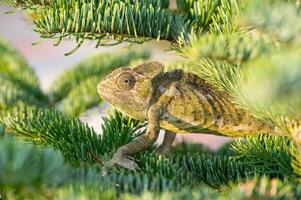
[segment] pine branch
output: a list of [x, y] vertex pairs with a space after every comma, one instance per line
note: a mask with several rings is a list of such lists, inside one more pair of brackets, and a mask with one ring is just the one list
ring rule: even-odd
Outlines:
[[49, 2], [39, 1], [35, 2], [29, 1], [22, 1], [21, 3], [13, 1], [12, 4], [22, 8], [26, 4], [34, 3], [43, 4], [37, 9], [33, 10], [36, 17], [34, 21], [35, 25], [35, 31], [39, 33], [44, 38], [59, 38], [58, 44], [63, 37], [71, 36], [75, 36], [77, 42], [77, 46], [71, 53], [75, 50], [80, 47], [84, 40], [89, 39], [98, 40], [98, 45], [106, 45], [102, 40], [106, 38], [112, 38], [119, 42], [124, 41], [137, 42], [137, 37], [145, 37], [159, 39], [165, 39], [175, 41], [180, 32], [185, 33], [190, 32], [191, 27], [188, 22], [184, 22], [183, 17], [168, 10], [157, 7], [153, 7], [153, 4], [146, 5], [138, 1], [83, 1], [62, 1], [56, 0]]
[[243, 140], [237, 140], [231, 145], [231, 149], [235, 152], [234, 156], [235, 160], [240, 161], [244, 163], [249, 166], [254, 167], [255, 171], [260, 174], [263, 173], [268, 174], [273, 177], [286, 178], [294, 179], [293, 170], [290, 163], [291, 163], [293, 158], [291, 154], [295, 148], [293, 142], [290, 138], [278, 136], [250, 136]]
[[[222, 195], [216, 191], [209, 188], [205, 186], [202, 185], [197, 187], [192, 188], [186, 187], [179, 189], [181, 190], [173, 191], [166, 191], [162, 193], [155, 193], [145, 192], [138, 197], [138, 198], [149, 199], [154, 199], [175, 200], [180, 200], [184, 199], [195, 200], [203, 199], [207, 200], [212, 199], [222, 199]], [[137, 196], [131, 195], [123, 195], [124, 199], [133, 199], [137, 198]]]
[[[117, 173], [113, 172], [105, 173], [101, 178], [94, 173], [100, 174], [97, 172], [90, 174], [84, 173], [77, 176], [71, 175], [72, 179], [67, 179], [65, 185], [70, 188], [67, 183], [74, 183], [75, 180], [77, 184], [87, 183], [85, 185], [97, 185], [104, 189], [111, 188], [118, 183], [117, 191], [122, 192], [139, 193], [146, 190], [155, 191], [178, 190], [184, 186], [200, 184], [202, 182], [217, 188], [229, 183], [229, 181], [237, 182], [253, 175], [256, 170], [244, 163], [237, 161], [231, 161], [228, 157], [210, 156], [203, 154], [191, 154], [184, 156], [176, 156], [170, 159], [157, 157], [152, 154], [146, 153], [137, 156], [139, 163], [142, 170], [141, 173], [133, 173], [122, 170]], [[70, 150], [76, 155], [86, 153], [85, 146], [89, 141], [90, 146], [94, 146], [88, 134], [81, 138], [81, 143], [82, 151], [78, 152], [76, 145], [80, 144], [75, 137], [84, 134], [75, 130], [80, 129], [84, 132], [87, 129], [73, 120], [73, 128], [67, 128], [70, 120], [56, 111], [48, 111], [43, 114], [41, 111], [35, 114], [27, 112], [23, 118], [18, 117], [6, 118], [5, 122], [7, 122], [8, 130], [14, 131], [15, 134], [22, 134], [24, 137], [26, 132], [28, 137], [37, 138], [39, 135], [40, 141], [36, 139], [36, 143], [42, 143], [41, 140], [51, 141], [47, 143], [61, 150], [51, 139], [66, 146], [70, 146]], [[104, 127], [105, 133], [109, 135], [97, 140], [112, 148], [108, 150], [102, 150], [108, 152], [118, 148], [117, 144], [122, 145], [130, 140], [122, 134], [117, 137], [111, 137], [110, 133], [116, 133], [116, 130], [110, 131]], [[124, 121], [131, 126], [139, 127], [119, 114], [111, 116], [110, 123], [105, 123], [105, 127], [124, 127]], [[41, 121], [49, 122], [46, 118], [51, 118], [52, 122], [49, 129], [43, 125]], [[55, 135], [55, 133], [49, 134], [50, 128], [52, 133], [59, 129], [61, 134]], [[125, 128], [122, 132], [127, 133], [129, 128]], [[63, 153], [66, 160], [70, 159]], [[68, 130], [68, 134], [64, 131], [63, 133], [61, 130]], [[76, 159], [80, 160], [84, 158], [77, 157]], [[51, 140], [45, 137], [48, 135]], [[114, 149], [110, 146], [114, 144]], [[59, 122], [63, 124], [58, 126]], [[123, 140], [120, 136], [124, 136]]]
[[297, 42], [300, 43], [301, 24], [299, 23], [301, 16], [300, 9], [296, 8], [296, 5], [282, 1], [278, 1], [276, 2], [272, 1], [248, 0], [246, 4], [245, 10], [240, 17], [240, 23], [244, 26], [252, 26], [262, 33], [269, 37], [280, 41], [284, 43], [290, 43], [292, 44]]
[[146, 153], [141, 153], [137, 156], [137, 160], [139, 160], [139, 166], [145, 174], [147, 174], [152, 177], [152, 176], [156, 176], [158, 175], [170, 180], [172, 180], [180, 185], [188, 185], [192, 186], [201, 182], [201, 180], [197, 179], [192, 172], [184, 168], [180, 165], [181, 163], [180, 159], [191, 156], [193, 154], [185, 155], [181, 155], [168, 158], [167, 158], [163, 156], [158, 156], [156, 155], [152, 152], [144, 152]]
[[103, 152], [103, 147], [104, 145], [101, 140], [101, 137], [97, 135], [93, 129], [82, 123], [77, 119], [70, 118], [56, 110], [50, 109], [51, 110], [43, 109], [26, 109], [24, 110], [18, 109], [10, 114], [6, 113], [6, 115], [2, 120], [9, 131], [18, 136], [42, 146], [52, 146], [61, 152], [65, 159], [67, 161], [73, 164], [88, 163], [95, 163], [99, 160], [101, 160], [100, 157]]
[[0, 51], [1, 55], [0, 62], [0, 108], [5, 109], [19, 103], [20, 102], [27, 103], [32, 105], [45, 106], [48, 104], [48, 98], [44, 95], [39, 86], [37, 78], [33, 70], [29, 66], [22, 56], [14, 49], [4, 40], [0, 39]]
[[92, 77], [90, 77], [87, 79], [83, 81], [77, 86], [73, 89], [71, 90], [67, 96], [67, 97], [62, 100], [62, 106], [63, 106], [62, 110], [71, 116], [76, 117], [77, 117], [83, 112], [88, 109], [101, 103], [102, 101], [97, 92], [96, 86], [100, 81], [100, 77], [96, 76]]
[[177, 8], [177, 9], [185, 12], [189, 12], [189, 10], [193, 7], [194, 3], [195, 3], [199, 0], [176, 0]]
[[120, 195], [128, 193], [139, 194], [145, 191], [155, 192], [156, 193], [164, 191], [173, 191], [180, 190], [182, 185], [175, 180], [168, 179], [162, 176], [158, 175], [152, 176], [140, 171], [133, 172], [121, 169], [119, 172], [115, 172], [104, 170], [99, 171], [94, 168], [85, 169], [73, 170], [69, 178], [65, 184], [68, 188], [72, 189], [77, 188], [80, 186], [89, 190], [93, 188], [100, 192], [111, 191], [116, 194]]
[[97, 46], [102, 45], [107, 45], [106, 39], [114, 39], [119, 43], [123, 41], [136, 42], [143, 42], [145, 38], [164, 39], [175, 42], [180, 46], [188, 44], [190, 36], [198, 34], [202, 31], [225, 32], [233, 32], [235, 29], [232, 22], [238, 12], [240, 1], [236, 0], [231, 0], [223, 1], [219, 0], [211, 1], [194, 1], [187, 13], [176, 12], [166, 9], [168, 5], [168, 0], [148, 0], [134, 1], [130, 0], [116, 1], [59, 1], [21, 0], [23, 1], [8, 0], [9, 3], [17, 7], [33, 10], [34, 16], [35, 30], [44, 38], [58, 38], [58, 45], [64, 37], [75, 36], [77, 43], [77, 47], [69, 53], [72, 53], [78, 49], [86, 39], [98, 40]]
[[295, 138], [298, 129], [301, 125], [300, 116], [301, 105], [299, 88], [301, 77], [299, 65], [300, 61], [299, 55], [301, 50], [297, 48], [283, 51], [278, 51], [267, 57], [262, 57], [250, 62], [242, 72], [247, 79], [240, 79], [242, 80], [238, 86], [236, 96], [237, 101], [240, 106], [246, 109], [255, 116], [277, 127], [277, 133], [287, 135]]
[[102, 138], [106, 145], [106, 147], [104, 151], [109, 152], [114, 152], [120, 147], [128, 143], [145, 132], [145, 123], [128, 117], [119, 112], [115, 111], [110, 113], [108, 117], [104, 117], [103, 119], [102, 130]]
[[[20, 7], [25, 9], [28, 8], [35, 8], [40, 7], [47, 6], [51, 5], [51, 1], [47, 0], [4, 0], [8, 3], [11, 4], [16, 7]], [[146, 6], [152, 5], [154, 8], [160, 8], [158, 7], [164, 8], [168, 8], [169, 4], [169, 0], [138, 0], [138, 2]], [[135, 0], [114, 0], [110, 2], [112, 3], [120, 1], [125, 3], [134, 4], [135, 4]], [[65, 5], [71, 6], [75, 1], [71, 1], [67, 2], [64, 3], [66, 3]], [[99, 4], [100, 0], [96, 0], [98, 1], [95, 1], [95, 4]]]
[[61, 182], [66, 169], [63, 164], [63, 160], [61, 155], [52, 149], [39, 149], [31, 145], [22, 143], [14, 140], [10, 138], [0, 138], [0, 168], [1, 172], [0, 177], [0, 185], [1, 189], [6, 190], [12, 189], [15, 192], [30, 192], [37, 191], [45, 186], [55, 185]]
[[[207, 1], [203, 1], [197, 0], [199, 1], [194, 1], [189, 13], [189, 18], [193, 20], [199, 27], [204, 27], [202, 28], [207, 29], [210, 27], [214, 27], [218, 29], [216, 30], [222, 30], [222, 27], [227, 27], [224, 25], [231, 24], [230, 27], [234, 27], [232, 23], [232, 18], [238, 14], [240, 5], [241, 4], [243, 3], [238, 0], [219, 0]], [[227, 32], [233, 32], [229, 30], [228, 30]]]
[[192, 185], [197, 184], [204, 183], [214, 188], [219, 188], [232, 182], [240, 181], [255, 175], [255, 169], [241, 162], [237, 161], [232, 161], [229, 157], [225, 156], [212, 155], [208, 154], [200, 153], [190, 153], [192, 154], [181, 155], [175, 156], [170, 159], [158, 158], [151, 154], [144, 154], [138, 157], [141, 169], [146, 173], [152, 175], [160, 174], [162, 176], [170, 178], [174, 178], [183, 185], [192, 184]]
[[301, 195], [299, 186], [286, 181], [282, 181], [278, 179], [272, 179], [272, 180], [265, 177], [261, 177], [263, 178], [255, 178], [244, 183], [241, 183], [236, 185], [227, 193], [224, 196], [225, 199], [231, 198], [236, 199], [292, 199], [300, 199]]
[[[204, 199], [219, 199], [223, 200], [230, 199], [279, 199], [300, 199], [300, 194], [299, 187], [286, 182], [283, 182], [277, 179], [272, 180], [265, 178], [256, 178], [236, 185], [235, 184], [233, 189], [229, 189], [224, 193], [220, 193], [202, 185], [191, 188], [188, 187], [180, 188], [176, 191], [170, 191], [166, 190], [163, 192], [156, 192], [153, 190], [144, 190], [138, 193], [129, 193], [127, 192], [119, 194], [113, 188], [105, 189], [96, 184], [77, 184], [65, 185], [52, 192], [50, 195], [53, 199], [102, 199], [106, 200], [118, 198], [122, 200], [137, 199], [157, 199], [176, 200], [189, 199], [193, 200]], [[32, 197], [37, 197], [35, 193]], [[145, 179], [143, 183], [146, 183]], [[151, 186], [156, 184], [150, 184]]]
[[[132, 60], [141, 58], [146, 59], [150, 56], [148, 51], [136, 51], [131, 49], [129, 50], [123, 50], [118, 52], [102, 54], [98, 54], [88, 59], [83, 61], [78, 64], [72, 69], [65, 71], [54, 83], [51, 87], [50, 91], [50, 95], [55, 102], [60, 100], [67, 96], [70, 91], [75, 88], [83, 81], [90, 77], [94, 77], [96, 76], [100, 79], [105, 75], [115, 68], [128, 65]], [[96, 84], [95, 89], [96, 91]]]
[[132, 193], [140, 193], [147, 190], [157, 192], [169, 190], [178, 190], [181, 188], [181, 184], [178, 183], [177, 180], [171, 180], [161, 176], [160, 175], [150, 176], [144, 173], [138, 173], [128, 174], [128, 172], [122, 173], [122, 172], [117, 175], [115, 174], [110, 175], [108, 178], [111, 181], [112, 185], [117, 183], [118, 185], [117, 187], [117, 191], [124, 191]]
[[254, 179], [234, 185], [233, 184], [233, 189], [228, 189], [225, 193], [220, 193], [203, 186], [192, 188], [185, 187], [180, 190], [175, 192], [171, 192], [167, 191], [159, 194], [155, 193], [144, 192], [143, 194], [138, 196], [130, 195], [121, 196], [121, 200], [123, 196], [127, 198], [124, 199], [133, 199], [137, 198], [144, 199], [153, 199], [176, 200], [180, 200], [184, 199], [195, 200], [203, 199], [207, 200], [212, 199], [226, 200], [231, 199], [242, 200], [265, 199], [300, 199], [300, 187], [280, 180], [276, 179], [271, 180], [266, 178], [254, 178]]
[[[250, 107], [252, 111], [262, 118], [270, 119], [272, 121], [270, 114], [283, 116], [299, 117], [301, 110], [300, 90], [301, 84], [301, 74], [300, 65], [301, 61], [300, 56], [301, 50], [297, 48], [293, 48], [295, 49], [278, 52], [276, 52], [268, 57], [262, 57], [248, 64], [244, 73], [248, 75], [248, 79], [245, 79], [241, 86], [238, 98], [240, 98], [240, 102], [245, 102], [246, 107]], [[257, 89], [260, 85], [260, 90]]]
[[1, 55], [0, 62], [0, 72], [1, 74], [5, 74], [10, 77], [14, 77], [16, 80], [25, 82], [24, 83], [24, 84], [29, 85], [35, 88], [39, 88], [39, 85], [38, 80], [32, 68], [30, 68], [28, 64], [24, 58], [13, 48], [11, 46], [8, 42], [1, 38], [0, 39], [0, 51]]
[[[118, 193], [130, 192], [131, 193], [139, 193], [146, 190], [155, 191], [175, 190], [180, 189], [180, 185], [173, 180], [169, 180], [159, 175], [154, 176], [150, 176], [143, 173], [131, 172], [123, 170], [117, 173], [103, 171], [100, 173], [98, 169], [92, 168], [85, 169], [83, 168], [73, 169], [63, 164], [63, 160], [61, 155], [51, 149], [39, 149], [31, 145], [18, 142], [11, 139], [2, 139], [1, 137], [0, 144], [0, 168], [3, 172], [0, 176], [1, 195], [5, 196], [25, 198], [26, 196], [39, 197], [46, 193], [49, 197], [53, 196], [67, 188], [74, 189], [79, 187], [84, 188], [98, 188], [99, 193], [115, 188]], [[85, 190], [80, 192], [85, 192]]]
[[6, 126], [9, 131], [18, 136], [39, 145], [46, 146], [51, 146], [60, 151], [64, 157], [64, 159], [74, 165], [85, 164], [97, 164], [103, 167], [104, 161], [103, 156], [110, 154], [117, 148], [127, 143], [133, 139], [138, 135], [142, 133], [139, 129], [142, 125], [139, 122], [123, 116], [119, 113], [115, 113], [104, 119], [103, 132], [103, 136], [99, 135], [91, 128], [81, 122], [77, 119], [71, 118], [60, 112], [53, 109], [17, 108], [2, 116], [1, 122]]
[[236, 19], [238, 14], [243, 10], [243, 7], [245, 2], [240, 0], [228, 0], [226, 1], [221, 1], [221, 4], [217, 9], [216, 13], [214, 17], [212, 17], [212, 22], [209, 27], [209, 31], [212, 33], [219, 34], [227, 34], [235, 32], [239, 30], [239, 28], [236, 23]]
[[[3, 121], [9, 131], [13, 133], [37, 144], [49, 146], [50, 145], [61, 152], [65, 160], [73, 165], [86, 164], [90, 165], [95, 164], [102, 166], [108, 154], [112, 154], [114, 150], [130, 141], [140, 134], [140, 123], [133, 121], [118, 114], [111, 115], [105, 122], [103, 126], [104, 135], [102, 137], [97, 135], [93, 130], [75, 119], [71, 119], [59, 112], [54, 110], [40, 110], [19, 111], [11, 116], [6, 116]], [[163, 187], [164, 181], [170, 182], [170, 187], [174, 187], [177, 181], [176, 188], [182, 185], [204, 182], [213, 187], [219, 187], [231, 181], [237, 181], [252, 175], [254, 170], [237, 161], [233, 162], [226, 157], [212, 156], [197, 154], [176, 157], [170, 160], [160, 159], [144, 154], [137, 157], [143, 171], [141, 178], [148, 174], [149, 176], [149, 181], [161, 184], [151, 186], [159, 189]], [[140, 188], [146, 186], [138, 186]], [[124, 187], [124, 184], [119, 187]]]
[[25, 103], [30, 105], [34, 105], [42, 107], [46, 107], [49, 103], [48, 102], [48, 98], [44, 95], [40, 89], [34, 86], [29, 85], [26, 83], [14, 77], [10, 77], [5, 74], [0, 74], [0, 107], [1, 109], [5, 109], [16, 105], [20, 103], [20, 102]]
[[[0, 167], [3, 173], [0, 176], [1, 195], [6, 195], [24, 197], [27, 195], [35, 197], [38, 197], [44, 193], [47, 192], [48, 196], [50, 197], [67, 188], [73, 189], [79, 186], [82, 188], [98, 188], [99, 193], [108, 190], [112, 190], [113, 188], [120, 193], [128, 192], [137, 194], [146, 190], [154, 191], [177, 190], [181, 188], [180, 184], [173, 180], [167, 179], [159, 175], [151, 176], [144, 173], [131, 172], [122, 170], [119, 173], [102, 171], [101, 173], [95, 168], [80, 168], [76, 169], [63, 165], [63, 160], [60, 154], [50, 149], [39, 149], [31, 145], [18, 142], [10, 139], [0, 140], [1, 146], [0, 159], [1, 163]], [[45, 191], [44, 185], [48, 187], [48, 191]]]
[[[104, 171], [101, 179], [97, 176], [93, 175], [93, 170], [91, 175], [71, 175], [76, 178], [70, 182], [79, 181], [88, 184], [102, 185], [106, 189], [112, 188], [113, 186], [117, 184], [117, 191], [123, 193], [123, 192], [138, 193], [146, 190], [155, 191], [179, 190], [181, 188], [189, 186], [193, 187], [202, 183], [202, 182], [218, 188], [230, 182], [226, 180], [228, 176], [233, 178], [231, 180], [236, 182], [247, 177], [252, 176], [252, 171], [241, 163], [239, 162], [230, 162], [229, 158], [216, 157], [212, 158], [211, 156], [199, 154], [191, 154], [184, 156], [178, 156], [170, 158], [159, 157], [151, 153], [141, 153], [135, 157], [139, 162], [141, 170], [137, 172], [132, 172], [119, 169], [119, 172], [108, 172]], [[219, 170], [214, 171], [213, 167], [219, 166]], [[227, 176], [225, 178], [223, 173], [227, 171]], [[241, 171], [244, 167], [247, 171]], [[210, 178], [213, 173], [214, 178]], [[225, 167], [221, 165], [225, 163]], [[224, 179], [221, 182], [220, 179]]]
[[292, 127], [291, 130], [295, 129], [295, 130], [292, 135], [293, 135], [294, 143], [296, 146], [296, 150], [294, 151], [292, 151], [293, 161], [292, 159], [291, 165], [295, 174], [295, 175], [298, 179], [298, 182], [301, 182], [301, 142], [300, 138], [301, 130], [301, 122], [299, 121], [297, 125], [297, 127], [295, 123], [294, 125], [295, 127]]
[[182, 160], [183, 163], [181, 164], [185, 169], [193, 172], [194, 176], [201, 180], [208, 185], [214, 188], [219, 188], [220, 186], [229, 184], [231, 182], [235, 182], [243, 180], [248, 177], [255, 175], [255, 169], [243, 163], [235, 161], [231, 161], [228, 157], [212, 156], [207, 157], [203, 155], [198, 155], [194, 155], [188, 156]]
[[241, 9], [243, 2], [239, 0], [215, 0], [211, 1], [193, 0], [177, 0], [177, 6], [179, 10], [187, 14], [187, 19], [191, 20], [195, 24], [204, 31], [204, 30], [215, 33], [230, 33], [236, 30], [236, 26], [233, 22], [234, 16], [235, 18]]
[[301, 18], [300, 9], [293, 4], [282, 1], [272, 2], [274, 1], [248, 1], [246, 10], [240, 18], [240, 23], [244, 25], [250, 25], [261, 35], [272, 38], [273, 40], [281, 42], [283, 47], [277, 51], [271, 52], [270, 55], [256, 59], [248, 64], [243, 72], [249, 77], [243, 80], [240, 85], [236, 96], [239, 103], [247, 109], [254, 115], [276, 126], [279, 133], [288, 135], [292, 137], [297, 148], [293, 153], [294, 159], [292, 165], [297, 176], [299, 176], [300, 168], [299, 155], [301, 152], [300, 135], [301, 125], [300, 116], [301, 106], [300, 85], [301, 76], [300, 65], [301, 61], [299, 57], [301, 51], [299, 47], [300, 39], [301, 26], [299, 22]]
[[229, 63], [238, 64], [252, 60], [264, 54], [268, 54], [269, 53], [277, 48], [276, 44], [269, 40], [262, 37], [255, 36], [250, 33], [246, 33], [236, 32], [238, 33], [224, 34], [208, 34], [193, 40], [192, 44], [188, 47], [180, 49], [181, 54], [185, 57], [190, 60], [195, 60], [195, 61], [206, 58], [229, 62]]

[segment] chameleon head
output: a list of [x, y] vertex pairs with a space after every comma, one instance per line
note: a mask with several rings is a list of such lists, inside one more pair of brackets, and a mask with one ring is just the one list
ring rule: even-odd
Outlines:
[[97, 89], [100, 96], [106, 101], [118, 110], [134, 118], [144, 120], [142, 119], [146, 119], [147, 113], [154, 91], [154, 86], [153, 79], [159, 74], [164, 72], [164, 66], [157, 62], [148, 62], [137, 66], [134, 68], [122, 67], [115, 70], [108, 75], [98, 84]]

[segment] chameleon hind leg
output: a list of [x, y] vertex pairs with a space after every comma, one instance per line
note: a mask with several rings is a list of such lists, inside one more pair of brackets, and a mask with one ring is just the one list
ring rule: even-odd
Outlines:
[[169, 152], [171, 148], [173, 143], [176, 136], [176, 133], [170, 131], [166, 131], [164, 137], [163, 143], [156, 149], [156, 153], [160, 154], [161, 155], [167, 155]]

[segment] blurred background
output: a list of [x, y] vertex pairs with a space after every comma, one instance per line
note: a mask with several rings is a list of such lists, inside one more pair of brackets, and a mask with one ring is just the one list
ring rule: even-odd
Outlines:
[[[63, 55], [72, 50], [76, 45], [73, 40], [65, 40], [58, 46], [53, 45], [55, 41], [47, 40], [41, 38], [33, 30], [32, 25], [23, 12], [17, 11], [12, 7], [4, 5], [0, 5], [0, 37], [2, 37], [9, 41], [26, 59], [38, 75], [41, 86], [46, 93], [50, 85], [65, 69], [69, 68], [77, 63], [81, 60], [99, 52], [110, 52], [122, 48], [126, 48], [133, 44], [122, 43], [122, 44], [109, 47], [103, 47], [95, 48], [96, 42], [85, 42], [81, 48], [74, 53], [68, 56]], [[135, 44], [135, 48], [147, 49], [151, 51], [151, 59], [154, 60], [166, 62], [176, 59], [175, 53], [170, 48], [170, 43], [165, 41], [158, 42], [154, 40], [139, 45]], [[178, 135], [176, 142], [184, 141], [204, 144], [212, 149], [216, 149], [229, 140], [229, 138], [198, 134], [187, 134], [183, 135]], [[101, 118], [104, 114], [105, 106], [89, 110], [81, 116], [81, 120], [86, 122], [92, 126], [98, 131], [100, 130]], [[5, 13], [13, 11], [13, 13], [7, 14]]]

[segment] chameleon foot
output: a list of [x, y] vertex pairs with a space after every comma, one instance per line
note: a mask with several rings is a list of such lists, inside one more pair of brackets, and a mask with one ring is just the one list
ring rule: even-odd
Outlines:
[[108, 167], [114, 167], [112, 166], [117, 165], [119, 166], [130, 170], [135, 171], [139, 168], [136, 162], [126, 156], [117, 156], [119, 157], [114, 156], [107, 164]]

